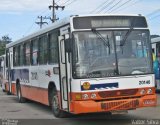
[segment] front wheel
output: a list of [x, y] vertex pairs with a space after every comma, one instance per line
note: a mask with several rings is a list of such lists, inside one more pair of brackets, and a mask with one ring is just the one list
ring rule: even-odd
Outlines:
[[67, 117], [67, 116], [66, 112], [62, 111], [60, 108], [60, 106], [58, 96], [56, 91], [55, 90], [52, 94], [52, 102], [51, 103], [52, 111], [55, 117], [61, 118], [66, 117]]

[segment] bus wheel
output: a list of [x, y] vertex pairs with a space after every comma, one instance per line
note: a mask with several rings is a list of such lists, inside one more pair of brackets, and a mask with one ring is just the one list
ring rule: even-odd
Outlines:
[[26, 102], [26, 99], [22, 97], [21, 89], [20, 84], [18, 84], [17, 89], [17, 95], [19, 103], [23, 103]]
[[60, 108], [59, 101], [58, 100], [58, 96], [56, 91], [55, 91], [53, 92], [52, 93], [52, 100], [51, 105], [52, 111], [55, 117], [61, 118], [66, 117], [66, 112], [62, 111]]

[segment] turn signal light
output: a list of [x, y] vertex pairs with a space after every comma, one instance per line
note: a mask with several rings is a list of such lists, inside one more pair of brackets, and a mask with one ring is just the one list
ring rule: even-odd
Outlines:
[[76, 100], [78, 100], [82, 99], [82, 98], [81, 94], [76, 94], [75, 96]]

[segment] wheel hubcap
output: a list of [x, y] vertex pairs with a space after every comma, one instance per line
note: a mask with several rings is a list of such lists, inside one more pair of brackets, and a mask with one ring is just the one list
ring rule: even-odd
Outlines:
[[59, 113], [59, 109], [58, 96], [55, 95], [53, 98], [53, 109], [54, 113], [57, 113], [55, 114]]

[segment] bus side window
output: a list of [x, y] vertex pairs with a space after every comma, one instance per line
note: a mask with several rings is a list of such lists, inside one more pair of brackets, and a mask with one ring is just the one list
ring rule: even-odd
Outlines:
[[40, 37], [39, 42], [39, 64], [46, 64], [47, 62], [48, 55], [47, 46], [47, 35], [44, 35]]
[[156, 46], [156, 55], [159, 61], [160, 59], [160, 43], [157, 43]]
[[31, 53], [32, 65], [37, 65], [38, 63], [38, 39], [34, 39], [33, 41], [32, 39], [32, 45], [31, 50], [32, 52]]
[[30, 65], [30, 42], [29, 40], [26, 44], [25, 42], [25, 47], [24, 52], [25, 50], [25, 65]]
[[6, 68], [8, 68], [8, 54], [9, 50], [7, 48], [6, 53]]
[[58, 63], [58, 31], [54, 31], [50, 33], [49, 36], [49, 48], [48, 46], [49, 50], [49, 63], [52, 64]]
[[13, 49], [13, 58], [14, 56], [13, 65], [15, 66], [19, 66], [20, 62], [19, 64], [20, 60], [19, 58], [20, 54], [20, 46], [15, 46]]
[[23, 44], [21, 45], [20, 46], [20, 66], [22, 66], [24, 62], [24, 48]]

